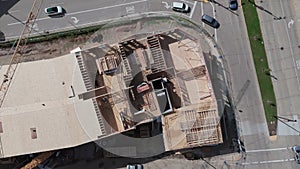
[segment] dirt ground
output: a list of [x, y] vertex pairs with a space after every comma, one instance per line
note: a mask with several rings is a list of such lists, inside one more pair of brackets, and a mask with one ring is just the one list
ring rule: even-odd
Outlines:
[[[25, 62], [44, 59], [48, 59], [58, 57], [64, 55], [68, 53], [73, 49], [77, 48], [78, 47], [83, 47], [86, 41], [90, 38], [91, 34], [87, 34], [89, 35], [81, 35], [75, 38], [63, 38], [39, 43], [29, 44], [26, 47], [23, 54], [21, 62]], [[9, 55], [10, 48], [1, 48], [0, 51], [0, 65], [7, 65], [9, 62], [12, 56], [14, 49], [12, 49], [10, 54]]]

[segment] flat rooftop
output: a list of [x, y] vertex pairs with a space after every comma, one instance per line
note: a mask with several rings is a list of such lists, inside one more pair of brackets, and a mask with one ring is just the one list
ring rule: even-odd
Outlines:
[[[1, 157], [7, 157], [70, 147], [89, 142], [96, 139], [104, 134], [101, 128], [98, 120], [97, 113], [92, 100], [84, 100], [79, 98], [78, 95], [87, 91], [77, 59], [74, 54], [69, 54], [64, 56], [52, 59], [20, 63], [14, 76], [0, 111], [0, 125], [1, 131], [0, 135], [1, 141]], [[0, 70], [0, 78], [2, 78], [8, 66], [2, 66]]]

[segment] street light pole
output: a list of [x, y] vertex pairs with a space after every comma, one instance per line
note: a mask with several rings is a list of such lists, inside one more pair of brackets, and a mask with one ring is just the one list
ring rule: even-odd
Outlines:
[[[273, 116], [275, 118], [281, 122], [289, 127], [299, 133], [300, 136], [300, 131], [296, 129], [282, 120], [280, 118], [286, 119], [288, 118], [282, 118], [284, 117]], [[289, 119], [288, 120], [293, 121]], [[298, 120], [295, 121], [294, 119], [294, 121], [295, 122]]]

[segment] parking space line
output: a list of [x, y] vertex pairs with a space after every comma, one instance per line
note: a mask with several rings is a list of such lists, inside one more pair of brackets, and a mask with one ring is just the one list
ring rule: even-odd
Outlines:
[[186, 0], [180, 0], [183, 2], [193, 5], [195, 3], [191, 2], [190, 2]]
[[283, 147], [285, 148], [280, 148], [266, 149], [251, 150], [247, 150], [246, 152], [248, 153], [255, 152], [264, 152], [273, 151], [288, 150], [292, 148], [293, 147]]
[[[67, 13], [66, 16], [78, 14], [92, 12], [104, 9], [107, 9], [117, 7], [133, 4], [144, 2], [149, 1], [147, 0], [138, 0], [140, 1], [136, 1], [120, 4], [109, 6], [98, 8], [91, 9], [75, 12], [71, 13]], [[48, 19], [52, 19], [48, 17], [43, 17], [45, 18], [39, 18], [35, 20], [38, 21]], [[8, 26], [16, 25], [19, 24], [23, 24], [19, 22], [15, 22], [13, 23], [8, 24]], [[25, 21], [22, 22], [25, 23]]]
[[197, 1], [195, 1], [190, 15], [189, 18], [192, 18], [193, 15], [197, 4]]
[[[212, 3], [212, 2], [209, 3], [211, 4], [213, 11], [213, 17], [216, 18], [215, 8], [213, 4]], [[217, 41], [217, 29], [214, 29], [214, 33], [215, 31], [214, 36], [216, 43]]]

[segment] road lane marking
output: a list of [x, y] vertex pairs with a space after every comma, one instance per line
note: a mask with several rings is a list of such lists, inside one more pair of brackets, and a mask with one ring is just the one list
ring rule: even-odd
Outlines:
[[266, 152], [273, 151], [288, 150], [292, 148], [293, 147], [283, 147], [285, 148], [280, 148], [266, 149], [251, 150], [246, 150], [246, 153], [250, 153], [261, 152]]
[[127, 14], [131, 14], [135, 13], [135, 7], [133, 6], [127, 6], [126, 8], [126, 12]]
[[[285, 25], [285, 28], [287, 35], [289, 43], [289, 46], [292, 58], [294, 65], [294, 70], [296, 75], [298, 86], [299, 91], [300, 89], [300, 82], [297, 69], [296, 70], [296, 65], [294, 64], [296, 64], [294, 56], [294, 52], [292, 48], [290, 34], [289, 36], [289, 31]], [[284, 13], [284, 11], [282, 1], [280, 1], [281, 11], [283, 15]], [[286, 23], [286, 20], [283, 21]], [[285, 16], [284, 14], [283, 16]]]
[[296, 63], [298, 71], [300, 68], [300, 60], [297, 60]]
[[[124, 6], [132, 4], [135, 4], [148, 1], [149, 0], [138, 0], [140, 1], [136, 1], [120, 4], [109, 6], [98, 8], [97, 8], [86, 10], [70, 13], [66, 13], [66, 16], [78, 14], [92, 12], [104, 9], [114, 8], [117, 7]], [[19, 24], [23, 24], [19, 22], [15, 22], [13, 23], [9, 23], [8, 26], [16, 25]], [[43, 17], [45, 18], [39, 18], [35, 20], [38, 21], [39, 21], [47, 19], [52, 19], [48, 17]], [[21, 21], [24, 23], [27, 21]]]
[[[114, 20], [117, 19], [124, 18], [122, 17], [117, 17], [119, 18], [108, 19], [97, 21], [86, 23], [78, 25], [75, 26], [79, 28], [78, 29], [82, 28], [86, 26], [99, 24], [102, 23], [106, 23]], [[47, 31], [52, 33], [52, 32], [54, 33], [59, 30], [60, 31], [69, 30], [71, 29], [72, 31], [72, 27], [74, 30], [74, 25], [70, 26], [69, 26], [61, 28], [62, 27], [47, 30]], [[43, 34], [45, 33], [44, 31], [40, 31], [40, 32], [31, 33], [31, 35]], [[5, 37], [8, 39], [13, 39], [21, 37], [18, 35], [19, 36], [15, 36]]]
[[186, 0], [180, 0], [183, 2], [193, 5], [193, 3]]
[[192, 18], [193, 15], [197, 4], [197, 1], [195, 1], [190, 15], [189, 18]]
[[9, 11], [9, 13], [13, 13], [20, 12], [20, 10], [12, 10], [14, 11]]
[[167, 10], [168, 9], [171, 7], [168, 3], [169, 2], [166, 2], [162, 1], [163, 5], [164, 4], [166, 5], [164, 6]]
[[294, 24], [294, 20], [292, 18], [289, 23], [288, 21], [288, 28], [292, 28], [290, 27]]
[[[213, 9], [213, 16], [216, 20], [216, 15], [214, 6], [211, 1], [210, 3]], [[216, 43], [217, 41], [217, 29], [214, 29], [214, 33], [215, 31], [214, 36]]]
[[[201, 0], [201, 17], [202, 17], [204, 13], [203, 2]], [[205, 26], [203, 22], [202, 23], [202, 27], [204, 27]]]
[[80, 21], [75, 17], [71, 17], [71, 18], [74, 23], [75, 24], [76, 24]]
[[248, 162], [242, 163], [242, 165], [253, 165], [262, 164], [277, 163], [286, 162], [295, 161], [295, 159], [293, 158], [289, 159], [285, 159], [277, 160], [264, 161], [262, 161]]

